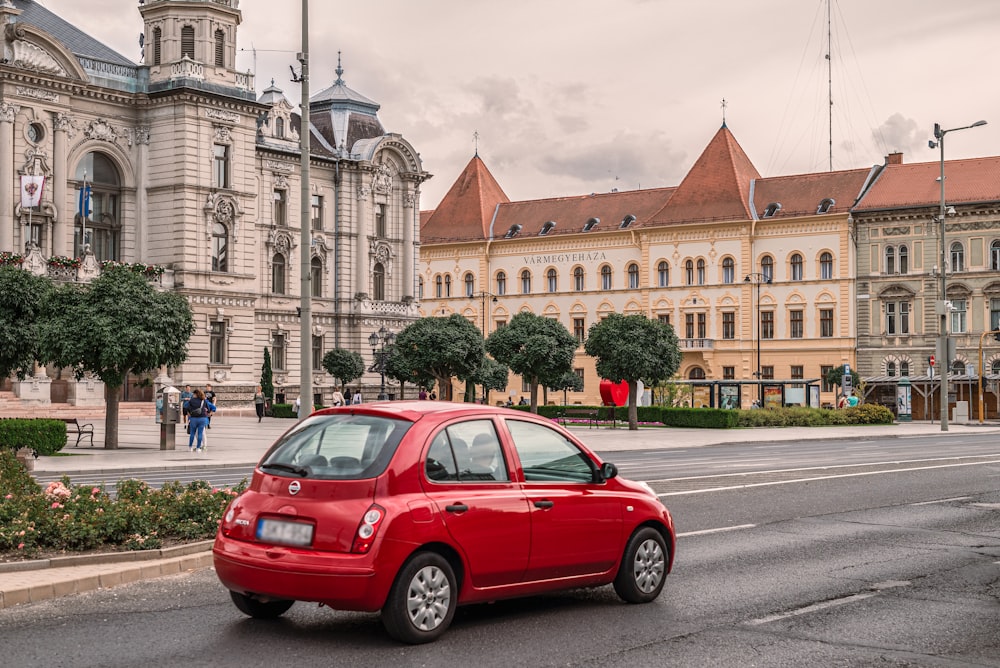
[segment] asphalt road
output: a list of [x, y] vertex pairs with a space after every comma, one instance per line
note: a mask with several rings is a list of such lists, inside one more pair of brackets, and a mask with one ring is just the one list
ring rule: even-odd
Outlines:
[[[787, 450], [768, 446], [720, 446], [692, 452], [615, 453], [624, 473], [652, 481], [678, 520], [678, 559], [661, 598], [649, 605], [632, 606], [621, 603], [609, 587], [459, 609], [451, 630], [436, 644], [418, 647], [399, 646], [387, 638], [375, 615], [339, 612], [299, 603], [277, 622], [250, 621], [237, 612], [210, 570], [18, 607], [0, 612], [4, 666], [328, 666], [332, 665], [471, 666], [1000, 666], [1000, 462], [989, 440], [948, 445], [948, 451], [928, 452], [937, 441], [902, 444], [897, 443], [790, 444]], [[675, 490], [671, 478], [712, 476], [696, 489]], [[742, 485], [718, 485], [719, 476], [750, 473]]]

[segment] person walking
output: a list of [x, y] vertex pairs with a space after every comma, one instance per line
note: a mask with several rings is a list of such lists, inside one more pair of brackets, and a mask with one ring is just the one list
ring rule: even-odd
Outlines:
[[346, 403], [344, 395], [342, 394], [340, 390], [334, 390], [332, 397], [332, 405], [335, 407], [343, 406]]
[[421, 388], [418, 394], [418, 400], [428, 400], [428, 396], [426, 390], [427, 389]]
[[352, 405], [358, 405], [362, 403], [362, 394], [360, 388], [352, 395]]
[[205, 429], [209, 420], [208, 416], [215, 411], [215, 405], [207, 400], [204, 393], [200, 388], [193, 391], [193, 397], [185, 403], [184, 407], [189, 419], [189, 452], [197, 451], [199, 454], [203, 453], [203, 448], [205, 444]]
[[[204, 398], [213, 405], [212, 412], [216, 411], [214, 407], [216, 404], [216, 393], [214, 392], [210, 383], [205, 385]], [[208, 417], [207, 429], [211, 429], [211, 413]]]
[[186, 409], [186, 404], [193, 396], [190, 385], [185, 385], [185, 389], [181, 392], [180, 397], [182, 407], [182, 420], [185, 426], [185, 431], [188, 431], [188, 417]]
[[264, 414], [266, 399], [261, 385], [257, 385], [254, 397], [254, 403], [259, 424], [262, 420]]

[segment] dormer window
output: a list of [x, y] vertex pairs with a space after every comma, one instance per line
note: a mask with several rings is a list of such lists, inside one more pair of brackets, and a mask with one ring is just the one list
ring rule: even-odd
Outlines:
[[820, 202], [817, 210], [817, 214], [823, 214], [828, 212], [835, 204], [835, 200], [831, 198], [825, 198]]
[[583, 231], [588, 232], [590, 231], [600, 223], [600, 219], [597, 217], [591, 217], [585, 224]]
[[549, 232], [555, 228], [557, 222], [551, 221], [546, 221], [543, 225], [540, 231], [539, 230], [539, 235], [542, 236], [549, 234]]
[[761, 218], [769, 218], [774, 216], [781, 208], [781, 204], [778, 202], [773, 202], [768, 204], [763, 213]]
[[516, 237], [520, 232], [523, 226], [519, 224], [512, 224], [504, 236], [505, 239], [510, 239]]
[[637, 217], [631, 214], [627, 214], [621, 221], [619, 229], [624, 229], [628, 228], [631, 224], [635, 222]]
[[182, 58], [186, 57], [194, 60], [195, 40], [195, 31], [193, 26], [187, 25], [182, 27], [181, 32], [181, 52]]
[[283, 117], [275, 117], [275, 137], [280, 138], [284, 138], [285, 134], [285, 125]]

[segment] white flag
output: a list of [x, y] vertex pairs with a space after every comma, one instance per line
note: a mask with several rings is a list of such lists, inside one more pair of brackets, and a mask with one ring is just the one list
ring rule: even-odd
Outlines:
[[35, 207], [40, 206], [45, 177], [41, 175], [21, 175], [21, 207]]

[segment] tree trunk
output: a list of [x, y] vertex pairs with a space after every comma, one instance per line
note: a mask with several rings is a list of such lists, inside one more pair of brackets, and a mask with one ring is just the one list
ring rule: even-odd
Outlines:
[[628, 381], [628, 391], [629, 395], [628, 416], [629, 430], [637, 430], [637, 381]]
[[105, 449], [118, 449], [119, 396], [120, 386], [111, 386], [105, 382], [105, 400], [106, 406], [105, 429]]
[[530, 412], [537, 414], [538, 412], [538, 381], [537, 377], [531, 377], [530, 394]]

